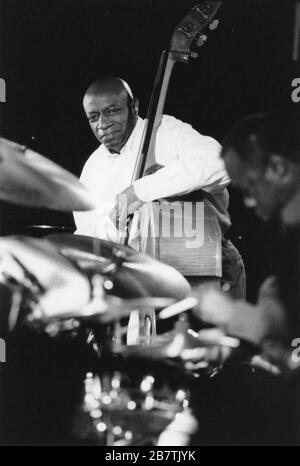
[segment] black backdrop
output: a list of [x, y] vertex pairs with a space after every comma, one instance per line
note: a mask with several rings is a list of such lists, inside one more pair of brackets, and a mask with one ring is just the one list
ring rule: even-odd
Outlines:
[[[191, 0], [0, 0], [0, 77], [5, 79], [7, 87], [7, 103], [0, 103], [0, 136], [25, 144], [78, 175], [85, 160], [96, 145], [83, 114], [81, 103], [83, 92], [91, 81], [100, 75], [116, 75], [128, 80], [140, 100], [141, 116], [145, 114], [160, 53], [168, 41], [176, 24], [197, 1]], [[200, 51], [199, 58], [188, 65], [177, 65], [172, 78], [165, 111], [193, 124], [200, 132], [210, 134], [221, 141], [230, 125], [241, 116], [258, 111], [276, 111], [283, 112], [294, 110], [296, 105], [291, 102], [291, 80], [300, 75], [292, 58], [294, 0], [225, 0], [218, 15], [220, 25], [217, 31], [210, 33], [208, 43]], [[253, 300], [259, 283], [271, 270], [276, 251], [277, 236], [274, 225], [266, 226], [244, 208], [237, 192], [231, 192], [231, 211], [233, 223], [230, 235], [244, 256], [248, 275], [248, 297]], [[0, 202], [0, 234], [24, 233], [29, 224], [73, 225], [71, 214], [31, 209]]]

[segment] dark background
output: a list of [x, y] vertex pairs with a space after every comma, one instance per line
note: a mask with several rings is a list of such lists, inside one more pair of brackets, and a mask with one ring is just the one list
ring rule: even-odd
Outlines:
[[[8, 102], [0, 104], [0, 135], [9, 139], [25, 144], [78, 175], [86, 159], [97, 145], [85, 119], [81, 104], [83, 93], [92, 80], [101, 75], [117, 75], [127, 80], [140, 100], [141, 116], [145, 115], [160, 54], [167, 43], [176, 25], [197, 0], [0, 0], [0, 77], [6, 80]], [[291, 102], [291, 80], [300, 75], [292, 58], [294, 0], [225, 0], [217, 17], [221, 21], [218, 30], [210, 33], [206, 46], [201, 48], [198, 59], [191, 61], [188, 66], [177, 64], [172, 77], [165, 112], [189, 122], [202, 133], [211, 135], [221, 141], [232, 123], [248, 113], [262, 111], [291, 112], [297, 106]], [[272, 269], [278, 239], [275, 226], [264, 224], [243, 207], [239, 194], [231, 191], [231, 211], [233, 226], [229, 235], [241, 251], [246, 264], [248, 279], [248, 298], [253, 301], [259, 283]], [[73, 225], [72, 214], [30, 209], [0, 202], [0, 234], [27, 233], [29, 224]]]

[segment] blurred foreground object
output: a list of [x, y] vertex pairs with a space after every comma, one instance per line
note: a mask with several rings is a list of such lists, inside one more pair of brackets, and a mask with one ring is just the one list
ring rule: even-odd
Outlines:
[[75, 176], [48, 159], [22, 145], [0, 138], [0, 199], [16, 204], [32, 207], [42, 207], [62, 211], [84, 211], [94, 209], [94, 203], [91, 196], [88, 191]]

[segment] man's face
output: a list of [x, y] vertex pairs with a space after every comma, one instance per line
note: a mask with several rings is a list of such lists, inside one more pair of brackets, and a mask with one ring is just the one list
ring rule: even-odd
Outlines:
[[119, 93], [111, 92], [89, 95], [85, 95], [83, 102], [85, 112], [92, 130], [97, 140], [111, 151], [119, 152], [128, 139], [135, 126], [137, 113], [137, 101], [128, 108], [128, 95], [126, 91], [122, 91]]
[[258, 164], [256, 165], [252, 162], [244, 161], [240, 159], [237, 153], [233, 149], [229, 149], [223, 156], [228, 173], [232, 180], [232, 184], [242, 191], [244, 198], [244, 202], [247, 207], [254, 208], [258, 216], [265, 220], [278, 217], [281, 207], [280, 182], [276, 179], [270, 167], [263, 167]]

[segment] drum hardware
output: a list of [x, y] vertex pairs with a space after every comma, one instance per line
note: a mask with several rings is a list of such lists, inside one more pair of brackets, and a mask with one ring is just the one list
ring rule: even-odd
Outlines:
[[186, 314], [182, 314], [176, 323], [174, 329], [170, 332], [153, 338], [149, 347], [144, 347], [140, 345], [134, 345], [122, 349], [122, 354], [124, 358], [135, 358], [147, 361], [151, 361], [155, 362], [164, 361], [169, 363], [171, 368], [175, 363], [177, 366], [177, 370], [187, 371], [191, 378], [197, 378], [203, 375], [207, 377], [212, 377], [220, 372], [224, 363], [231, 354], [236, 355], [236, 350], [240, 350], [240, 340], [231, 337], [227, 337], [222, 331], [214, 328], [202, 330], [196, 332], [189, 328], [189, 323]]
[[25, 290], [30, 291], [33, 295], [37, 295], [45, 291], [44, 287], [40, 284], [36, 277], [25, 267], [21, 260], [15, 257], [13, 253], [7, 253], [0, 258], [0, 263], [1, 267], [0, 272], [0, 278], [4, 284], [15, 286], [22, 286]]
[[[73, 261], [77, 262], [78, 266], [86, 272], [92, 284], [95, 273], [107, 277], [104, 284], [105, 291], [109, 294], [123, 298], [141, 298], [158, 296], [175, 299], [186, 297], [190, 291], [190, 287], [181, 274], [174, 269], [128, 247], [99, 239], [77, 235], [61, 234], [63, 235], [51, 235], [46, 238], [60, 248], [61, 253]], [[137, 340], [146, 345], [150, 343], [151, 338], [156, 332], [156, 319], [154, 309], [157, 303], [153, 302], [153, 306], [137, 302], [137, 307], [129, 310], [139, 310], [131, 315], [127, 340], [132, 339], [135, 344]], [[104, 311], [103, 304], [99, 303], [99, 310], [93, 300], [84, 311], [85, 315], [94, 313], [102, 324], [107, 323], [109, 319], [115, 321], [132, 314], [125, 309], [116, 310], [113, 301], [109, 301], [110, 309], [108, 313]], [[115, 330], [116, 341], [120, 341], [122, 337], [117, 322]], [[139, 319], [143, 322], [143, 326], [138, 326], [136, 335], [132, 329], [137, 327], [135, 321]], [[122, 302], [123, 306], [131, 305], [131, 303]], [[169, 304], [163, 302], [162, 308]]]
[[105, 295], [103, 299], [96, 298], [92, 298], [92, 300], [79, 311], [65, 313], [61, 312], [60, 319], [75, 318], [88, 324], [94, 325], [98, 324], [103, 326], [116, 323], [116, 322], [128, 317], [132, 311], [138, 308], [150, 309], [155, 308], [161, 309], [162, 308], [174, 301], [173, 299], [157, 297], [149, 298], [122, 299], [115, 296]]
[[10, 277], [6, 274], [4, 275], [1, 270], [0, 275], [0, 283], [4, 285], [12, 292], [10, 308], [8, 310], [8, 331], [11, 332], [15, 329], [19, 316], [24, 296], [24, 288], [20, 285], [12, 281]]
[[[25, 237], [9, 237], [0, 239], [0, 247], [2, 263], [2, 279], [20, 291], [16, 297], [27, 303], [28, 313], [25, 320], [27, 325], [37, 328], [54, 337], [66, 332], [79, 338], [79, 330], [98, 356], [99, 368], [87, 374], [81, 410], [88, 418], [91, 431], [99, 440], [112, 445], [123, 444], [134, 445], [148, 441], [154, 442], [176, 415], [188, 407], [189, 397], [187, 388], [193, 375], [187, 374], [181, 356], [183, 351], [196, 348], [200, 345], [229, 344], [229, 341], [203, 339], [190, 329], [185, 312], [196, 305], [197, 300], [191, 297], [175, 304], [176, 295], [171, 288], [166, 294], [166, 284], [184, 284], [177, 275], [165, 276], [165, 283], [161, 287], [157, 286], [157, 278], [164, 275], [159, 263], [127, 248], [119, 250], [117, 245], [109, 243], [109, 248], [99, 257], [90, 252], [79, 249], [80, 260], [92, 264], [89, 282], [79, 267], [74, 267], [68, 256], [77, 254], [74, 237], [71, 249], [64, 245], [61, 249], [49, 241]], [[123, 345], [124, 329], [121, 325], [122, 319], [127, 318], [133, 309], [142, 309], [146, 310], [155, 308], [165, 308], [164, 318], [181, 315], [172, 333], [149, 338], [150, 330], [148, 320], [144, 329], [147, 342], [146, 346], [138, 345], [129, 347]], [[138, 296], [127, 300], [110, 294], [117, 278], [121, 281], [125, 275], [117, 276], [120, 271], [136, 271], [136, 280], [151, 286], [164, 293], [163, 297]], [[104, 334], [109, 326], [113, 327], [112, 334], [102, 341], [98, 334], [98, 329]], [[14, 268], [5, 263], [6, 256]], [[60, 301], [60, 297], [65, 295], [67, 301]], [[176, 383], [170, 381], [176, 373]], [[183, 285], [180, 294], [186, 289]], [[97, 245], [108, 246], [102, 242]], [[61, 286], [63, 293], [58, 293]]]
[[31, 309], [38, 307], [39, 296], [44, 292], [44, 289], [35, 277], [29, 271], [20, 260], [11, 253], [5, 253], [0, 259], [0, 282], [11, 290], [12, 292], [11, 306], [8, 312], [8, 329], [11, 333], [15, 328], [18, 321], [22, 305], [26, 303], [27, 307]]

